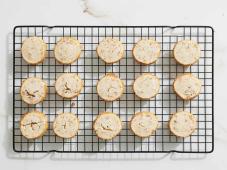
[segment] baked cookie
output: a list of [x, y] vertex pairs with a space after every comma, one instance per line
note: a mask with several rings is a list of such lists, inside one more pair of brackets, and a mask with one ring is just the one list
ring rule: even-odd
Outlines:
[[70, 99], [75, 97], [79, 95], [83, 88], [83, 82], [77, 74], [73, 73], [64, 73], [56, 80], [55, 87], [56, 91], [61, 97]]
[[134, 91], [136, 96], [142, 99], [149, 99], [156, 96], [159, 92], [160, 87], [160, 83], [159, 78], [149, 73], [144, 73], [137, 78], [136, 79], [133, 84], [133, 91]]
[[104, 140], [109, 140], [113, 138], [119, 134], [122, 128], [122, 123], [120, 119], [116, 114], [109, 112], [106, 112], [99, 114], [95, 120], [93, 126], [93, 128], [95, 132], [98, 137]]
[[36, 104], [42, 102], [46, 97], [48, 90], [47, 83], [42, 80], [42, 79], [35, 77], [30, 77], [32, 78], [27, 78], [27, 79], [23, 81], [20, 91], [21, 96], [23, 101], [27, 103], [28, 104]]
[[124, 52], [124, 47], [122, 43], [118, 40], [114, 38], [106, 38], [100, 42], [97, 48], [97, 54], [105, 63], [110, 64], [117, 62], [122, 58], [123, 58]]
[[199, 60], [200, 56], [200, 49], [199, 45], [195, 42], [191, 40], [183, 40], [178, 42], [177, 42], [173, 50], [173, 55], [177, 62], [182, 65], [187, 66], [191, 65], [195, 63]]
[[54, 133], [58, 136], [62, 138], [70, 138], [74, 137], [77, 133], [79, 129], [79, 119], [72, 113], [60, 113], [56, 118], [53, 123], [53, 127]]
[[144, 64], [146, 65], [154, 63], [159, 58], [160, 54], [160, 47], [159, 43], [152, 39], [148, 39], [146, 40], [141, 40], [136, 43], [133, 49], [133, 55], [136, 61], [142, 64]]
[[37, 37], [27, 37], [23, 42], [21, 50], [23, 59], [28, 63], [34, 65], [43, 62], [46, 56], [47, 45], [46, 44], [42, 39], [43, 38]]
[[140, 137], [148, 137], [152, 135], [156, 130], [158, 127], [158, 120], [154, 113], [148, 112], [137, 112], [132, 118], [130, 122], [130, 128], [135, 134], [136, 135]]
[[40, 137], [44, 135], [48, 128], [48, 120], [47, 116], [43, 113], [38, 111], [33, 111], [31, 112], [25, 113], [22, 117], [20, 123], [20, 128], [22, 135], [28, 139], [35, 139]]
[[187, 73], [177, 77], [175, 80], [173, 84], [173, 88], [176, 94], [180, 97], [185, 100], [189, 100], [194, 98], [200, 94], [201, 88], [202, 85], [200, 80], [192, 75], [192, 74]]
[[57, 43], [54, 49], [54, 54], [57, 61], [62, 64], [70, 64], [76, 61], [80, 56], [81, 50], [81, 46], [79, 41], [74, 38], [70, 37], [62, 37]]
[[169, 122], [169, 127], [171, 132], [175, 135], [179, 137], [187, 137], [191, 135], [196, 129], [197, 125], [197, 121], [194, 115], [191, 113], [184, 111], [180, 111], [182, 112], [178, 112], [174, 114], [173, 114]]
[[124, 83], [114, 74], [111, 73], [107, 74], [98, 81], [97, 86], [97, 92], [98, 94], [103, 100], [108, 101], [113, 101], [119, 98], [120, 98], [124, 91]]

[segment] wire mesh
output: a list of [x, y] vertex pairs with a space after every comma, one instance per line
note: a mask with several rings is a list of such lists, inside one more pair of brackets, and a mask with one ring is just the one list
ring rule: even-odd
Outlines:
[[[16, 152], [49, 152], [53, 151], [58, 152], [181, 152], [204, 153], [213, 151], [213, 56], [213, 28], [206, 26], [179, 26], [175, 27], [161, 26], [56, 26], [52, 27], [44, 26], [16, 26], [14, 29], [14, 89], [13, 104], [14, 108], [13, 119], [13, 147]], [[35, 109], [43, 112], [48, 116], [49, 122], [49, 128], [43, 137], [35, 140], [28, 140], [22, 136], [19, 127], [21, 116], [25, 113]], [[123, 122], [123, 128], [120, 134], [115, 138], [110, 141], [105, 141], [98, 139], [92, 129], [92, 122], [99, 113], [105, 111], [110, 111], [118, 114]], [[105, 102], [100, 99], [96, 92], [96, 85], [99, 78], [109, 72], [112, 72], [119, 76], [124, 82], [126, 87], [125, 93], [118, 101], [110, 102]], [[171, 134], [168, 128], [168, 121], [171, 114], [182, 110], [186, 110], [192, 112], [197, 117], [198, 125], [196, 132], [189, 137], [184, 139], [180, 139]], [[129, 129], [129, 122], [133, 114], [139, 111], [148, 111], [155, 112], [159, 119], [160, 125], [155, 134], [149, 138], [142, 139], [135, 136]], [[48, 83], [49, 92], [45, 101], [36, 105], [28, 105], [21, 100], [19, 90], [23, 80], [33, 76], [40, 77]], [[81, 42], [83, 49], [80, 59], [71, 65], [68, 66], [60, 64], [54, 58], [53, 50], [56, 43], [61, 37], [75, 37]], [[199, 78], [202, 82], [202, 90], [199, 96], [193, 100], [186, 102], [177, 97], [172, 89], [172, 84], [175, 78], [185, 72], [190, 72]], [[197, 41], [201, 48], [201, 57], [199, 62], [189, 67], [184, 67], [177, 64], [171, 55], [171, 52], [176, 42], [183, 39], [191, 39]], [[144, 66], [136, 63], [132, 56], [132, 50], [134, 43], [143, 38], [153, 38], [161, 44], [161, 55], [156, 63], [148, 66]], [[84, 80], [84, 88], [81, 94], [76, 98], [72, 100], [63, 99], [56, 94], [54, 86], [54, 82], [58, 76], [66, 72], [71, 72], [78, 73], [80, 77]], [[145, 72], [151, 72], [160, 78], [161, 85], [159, 94], [154, 99], [147, 101], [143, 101], [135, 97], [131, 86], [136, 77]], [[47, 56], [43, 63], [35, 66], [29, 65], [22, 59], [21, 50], [22, 43], [24, 39], [31, 36], [37, 36], [43, 38], [48, 47]], [[61, 112], [71, 112], [76, 114], [80, 120], [80, 130], [77, 136], [71, 139], [63, 139], [54, 135], [52, 127], [52, 123], [57, 114]], [[97, 57], [96, 48], [100, 41], [106, 37], [114, 37], [120, 40], [124, 44], [125, 52], [125, 57], [118, 62], [112, 65], [107, 65]]]

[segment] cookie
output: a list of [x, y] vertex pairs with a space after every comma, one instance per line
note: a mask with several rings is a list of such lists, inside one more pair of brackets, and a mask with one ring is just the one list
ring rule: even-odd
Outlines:
[[70, 138], [74, 137], [77, 133], [79, 129], [79, 119], [72, 113], [60, 113], [55, 119], [53, 123], [53, 127], [54, 133], [58, 136], [62, 138]]
[[122, 57], [123, 59], [124, 53], [124, 47], [122, 43], [118, 40], [114, 38], [106, 38], [100, 42], [96, 50], [97, 52], [97, 54], [105, 63], [110, 64], [118, 62]]
[[137, 112], [132, 118], [130, 122], [130, 128], [134, 133], [136, 135], [140, 137], [148, 137], [152, 135], [156, 130], [158, 127], [158, 119], [155, 115], [154, 113], [148, 112]]
[[81, 46], [79, 41], [74, 38], [70, 37], [62, 37], [57, 43], [54, 49], [54, 54], [57, 61], [62, 64], [71, 64], [77, 60], [80, 56], [81, 52]]
[[124, 83], [114, 74], [111, 73], [107, 74], [98, 81], [97, 86], [97, 92], [100, 98], [101, 98], [106, 101], [112, 101], [116, 100], [120, 98], [124, 91]]
[[184, 111], [180, 111], [182, 112], [178, 112], [174, 114], [173, 114], [169, 122], [169, 127], [171, 132], [175, 135], [179, 137], [187, 137], [191, 135], [196, 129], [197, 125], [197, 121], [194, 115], [191, 113]]
[[109, 140], [113, 138], [119, 134], [122, 128], [122, 123], [120, 119], [116, 114], [109, 112], [106, 112], [99, 114], [95, 120], [93, 126], [93, 128], [97, 136], [101, 139], [105, 140]]
[[159, 92], [160, 87], [160, 83], [159, 78], [149, 73], [145, 73], [136, 78], [136, 79], [133, 84], [133, 91], [134, 91], [136, 96], [142, 99], [149, 99], [155, 97]]
[[47, 83], [42, 80], [42, 79], [35, 77], [30, 77], [32, 78], [27, 78], [27, 79], [23, 81], [20, 91], [21, 96], [23, 101], [27, 103], [28, 104], [36, 104], [42, 102], [46, 97], [48, 90]]
[[191, 40], [181, 40], [183, 41], [178, 41], [174, 47], [173, 51], [173, 55], [175, 59], [178, 63], [182, 65], [187, 66], [191, 65], [195, 63], [199, 60], [200, 56], [200, 49], [199, 45], [195, 42]]
[[41, 63], [45, 59], [46, 55], [47, 46], [45, 42], [39, 37], [27, 37], [23, 42], [21, 50], [23, 59], [28, 63], [34, 65]]
[[77, 74], [73, 73], [64, 73], [57, 79], [55, 83], [55, 87], [57, 94], [64, 98], [66, 98], [70, 99], [75, 97], [79, 95], [83, 88], [83, 82]]
[[149, 39], [145, 40], [141, 40], [136, 43], [133, 49], [133, 55], [136, 61], [142, 64], [148, 65], [153, 63], [156, 62], [160, 55], [160, 47], [159, 43], [152, 39]]
[[201, 88], [202, 85], [200, 80], [192, 75], [187, 73], [177, 77], [174, 82], [173, 84], [173, 88], [175, 92], [178, 96], [184, 100], [189, 100], [194, 98], [200, 94]]
[[22, 135], [28, 139], [35, 139], [40, 137], [44, 135], [48, 128], [48, 120], [47, 116], [43, 113], [38, 111], [34, 111], [26, 113], [22, 117], [20, 123], [20, 128]]

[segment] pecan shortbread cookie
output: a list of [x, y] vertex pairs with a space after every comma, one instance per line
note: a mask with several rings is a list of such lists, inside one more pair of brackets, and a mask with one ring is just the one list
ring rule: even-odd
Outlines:
[[109, 112], [105, 112], [100, 114], [99, 114], [95, 120], [93, 126], [93, 128], [98, 137], [104, 140], [109, 140], [113, 138], [119, 134], [122, 128], [122, 123], [120, 119], [116, 114]]
[[31, 112], [25, 113], [22, 117], [20, 123], [20, 128], [22, 135], [28, 139], [35, 139], [40, 137], [44, 135], [48, 128], [48, 120], [47, 116], [43, 113], [38, 111], [33, 111]]
[[45, 42], [39, 37], [28, 37], [30, 38], [26, 38], [23, 42], [21, 50], [23, 59], [28, 63], [34, 65], [41, 63], [45, 59], [46, 55], [47, 46]]

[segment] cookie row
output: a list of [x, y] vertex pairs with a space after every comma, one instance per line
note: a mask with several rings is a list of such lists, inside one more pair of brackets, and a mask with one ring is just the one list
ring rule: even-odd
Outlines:
[[[25, 114], [21, 119], [20, 124], [20, 128], [22, 135], [28, 139], [35, 139], [40, 137], [44, 135], [48, 128], [48, 119], [43, 112], [33, 111]], [[108, 140], [112, 139], [117, 136], [120, 132], [122, 128], [122, 122], [118, 116], [114, 113], [110, 112], [105, 112], [99, 114], [96, 118], [93, 123], [93, 129], [98, 137], [104, 140]], [[151, 112], [138, 112], [131, 118], [130, 123], [130, 128], [135, 135], [143, 138], [148, 137], [155, 133], [159, 125], [157, 116]], [[195, 130], [197, 126], [197, 121], [194, 115], [190, 113], [185, 111], [181, 111], [173, 114], [169, 121], [169, 128], [171, 132], [175, 135], [179, 137], [187, 137], [191, 135]], [[78, 118], [72, 113], [60, 113], [55, 119], [53, 123], [53, 130], [56, 135], [62, 138], [71, 138], [75, 136], [78, 132], [80, 123]]]
[[[54, 51], [54, 55], [57, 61], [62, 64], [71, 64], [77, 60], [80, 56], [82, 49], [80, 42], [76, 39], [71, 37], [64, 37], [59, 40], [55, 46]], [[152, 39], [142, 39], [135, 44], [132, 50], [132, 53], [136, 61], [142, 64], [148, 65], [156, 62], [160, 55], [161, 48], [159, 43]], [[33, 65], [41, 63], [46, 58], [47, 44], [39, 37], [28, 37], [23, 41], [22, 50], [22, 56], [26, 62]], [[115, 38], [108, 37], [102, 40], [97, 47], [96, 51], [98, 56], [107, 64], [112, 64], [117, 62], [124, 57], [124, 47], [121, 41]], [[173, 55], [177, 62], [182, 65], [187, 66], [191, 65], [195, 63], [199, 60], [200, 54], [200, 49], [199, 45], [195, 42], [191, 40], [183, 40], [176, 43], [173, 49]]]
[[[21, 86], [20, 93], [23, 101], [28, 104], [36, 104], [42, 102], [46, 98], [48, 91], [47, 83], [43, 80], [39, 78], [35, 77], [30, 77], [23, 81], [22, 85]], [[66, 73], [64, 74], [63, 74], [57, 79], [55, 83], [55, 87], [57, 94], [65, 98], [71, 99], [79, 95], [83, 88], [83, 82], [77, 74], [73, 73]]]
[[[41, 79], [36, 77], [32, 77], [23, 81], [20, 91], [21, 97], [22, 95], [22, 100], [28, 104], [36, 104], [43, 101], [47, 95], [48, 91], [47, 83]], [[116, 100], [120, 98], [124, 92], [124, 85], [123, 81], [114, 74], [110, 72], [100, 79], [97, 84], [97, 93], [102, 100], [107, 101], [112, 101]], [[79, 95], [83, 88], [84, 84], [78, 75], [74, 73], [64, 73], [57, 79], [55, 83], [55, 87], [57, 94], [64, 98], [70, 99], [75, 97]], [[133, 84], [133, 90], [136, 96], [144, 100], [147, 100], [156, 96], [159, 92], [160, 87], [160, 83], [159, 78], [155, 76], [150, 73], [144, 73], [138, 77], [137, 77]], [[191, 74], [183, 74], [175, 79], [173, 84], [173, 88], [176, 94], [180, 97], [185, 100], [189, 100], [194, 98], [194, 97], [198, 96], [201, 90], [201, 81], [195, 77]]]

